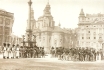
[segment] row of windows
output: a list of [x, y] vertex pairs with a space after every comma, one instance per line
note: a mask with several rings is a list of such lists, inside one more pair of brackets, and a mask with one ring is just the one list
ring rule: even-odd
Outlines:
[[[102, 27], [103, 27], [103, 25], [99, 25]], [[95, 27], [99, 27], [97, 26], [92, 26]], [[89, 27], [91, 26], [87, 26], [85, 27]]]
[[[91, 37], [86, 37], [86, 39], [91, 39]], [[93, 37], [93, 39], [96, 39], [96, 37]], [[102, 37], [99, 37], [100, 40]], [[84, 39], [84, 37], [81, 38]]]

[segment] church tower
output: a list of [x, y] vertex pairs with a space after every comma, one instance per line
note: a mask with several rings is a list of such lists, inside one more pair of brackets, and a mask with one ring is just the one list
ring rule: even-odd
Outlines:
[[54, 23], [53, 18], [51, 14], [51, 10], [50, 12], [51, 6], [50, 8], [49, 1], [44, 9], [43, 14], [44, 19], [43, 20], [43, 27], [51, 28], [49, 27], [53, 28], [54, 27]]
[[40, 47], [44, 47], [44, 49], [46, 52], [44, 53], [49, 53], [50, 51], [51, 38], [52, 32], [55, 26], [55, 21], [54, 23], [53, 16], [51, 14], [50, 8], [51, 9], [49, 2], [48, 2], [45, 7], [43, 11], [43, 15], [39, 17], [37, 21], [36, 22], [36, 26], [37, 32], [35, 32], [36, 31], [34, 26], [34, 32], [35, 33], [37, 34], [37, 39], [36, 42], [37, 40], [37, 45]]
[[81, 22], [85, 21], [85, 15], [83, 11], [83, 9], [81, 9], [79, 16], [79, 22]]

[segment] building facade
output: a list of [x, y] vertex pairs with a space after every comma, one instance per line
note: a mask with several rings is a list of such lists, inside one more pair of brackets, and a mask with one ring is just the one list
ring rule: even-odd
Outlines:
[[11, 40], [11, 37], [12, 29], [14, 21], [14, 14], [6, 11], [5, 10], [1, 10], [0, 8], [0, 46], [2, 46], [4, 42], [9, 42], [10, 44]]
[[19, 44], [20, 47], [22, 45], [21, 41], [22, 43], [22, 38], [18, 36], [13, 33], [11, 33], [11, 42], [8, 42], [12, 45], [11, 46], [14, 44], [15, 45]]
[[31, 16], [32, 14], [31, 19], [31, 25], [33, 33], [33, 35], [36, 35], [36, 45], [39, 47], [44, 47], [44, 49], [46, 53], [50, 53], [50, 50], [53, 46], [54, 48], [59, 47], [66, 47], [66, 48], [78, 46], [75, 44], [77, 44], [77, 40], [75, 39], [77, 39], [77, 35], [75, 30], [73, 29], [74, 30], [66, 28], [61, 28], [61, 26], [60, 22], [58, 26], [55, 26], [55, 22], [52, 15], [50, 10], [51, 8], [48, 2], [44, 10], [43, 11], [43, 15], [39, 17], [37, 21], [34, 19], [34, 12], [32, 8], [31, 11]]
[[102, 49], [102, 45], [104, 42], [104, 14], [99, 13], [97, 14], [86, 14], [85, 16], [83, 9], [81, 9], [81, 11], [79, 15], [79, 20], [78, 27], [77, 31], [78, 30], [77, 32], [78, 36], [78, 46], [81, 47], [89, 47], [97, 49]]

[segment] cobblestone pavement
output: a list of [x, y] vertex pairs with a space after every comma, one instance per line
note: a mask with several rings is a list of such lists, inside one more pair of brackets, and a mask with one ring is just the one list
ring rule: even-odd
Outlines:
[[98, 62], [79, 62], [67, 61], [63, 61], [59, 60], [56, 58], [23, 58], [25, 59], [21, 58], [19, 59], [0, 59], [0, 70], [104, 70], [104, 61]]

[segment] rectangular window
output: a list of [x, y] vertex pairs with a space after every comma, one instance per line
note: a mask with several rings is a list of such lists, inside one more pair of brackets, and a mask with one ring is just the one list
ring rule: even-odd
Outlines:
[[100, 40], [102, 37], [99, 37]]
[[96, 39], [96, 37], [93, 38]]
[[90, 31], [87, 32], [90, 33]]
[[5, 35], [9, 35], [10, 29], [9, 27], [5, 27]]
[[84, 37], [81, 38], [84, 39]]
[[87, 37], [87, 39], [90, 39], [90, 37]]

